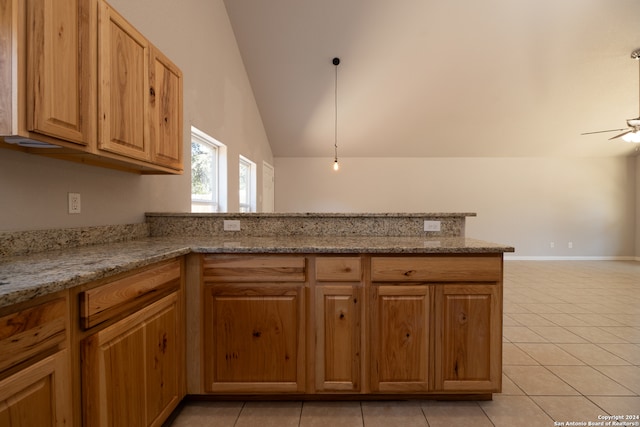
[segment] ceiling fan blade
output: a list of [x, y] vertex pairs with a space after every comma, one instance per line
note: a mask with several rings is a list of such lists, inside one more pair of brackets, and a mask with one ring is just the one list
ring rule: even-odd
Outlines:
[[622, 133], [617, 135], [610, 138], [608, 139], [610, 140], [618, 138], [623, 136], [629, 133], [634, 132], [634, 130], [633, 129], [629, 129]]
[[595, 134], [611, 132], [618, 131], [622, 131], [627, 129], [622, 128], [621, 129], [617, 129], [607, 130], [598, 131], [582, 133], [579, 135], [584, 135]]

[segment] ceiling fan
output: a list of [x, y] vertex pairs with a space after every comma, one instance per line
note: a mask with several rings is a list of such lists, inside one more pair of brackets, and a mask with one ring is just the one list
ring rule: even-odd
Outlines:
[[[595, 134], [602, 133], [610, 132], [623, 131], [623, 132], [608, 139], [611, 140], [621, 138], [626, 142], [640, 143], [640, 114], [639, 117], [631, 119], [626, 120], [628, 128], [614, 129], [583, 133], [581, 135]], [[635, 49], [631, 54], [631, 58], [636, 60], [640, 63], [640, 49]], [[640, 64], [639, 66], [639, 74], [640, 72]]]

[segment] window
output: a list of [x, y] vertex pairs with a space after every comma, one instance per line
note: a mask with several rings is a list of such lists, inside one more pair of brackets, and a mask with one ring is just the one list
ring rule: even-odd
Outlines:
[[256, 212], [256, 164], [243, 156], [240, 156], [239, 165], [239, 212]]
[[226, 148], [223, 144], [193, 126], [191, 132], [191, 212], [221, 212], [226, 210]]

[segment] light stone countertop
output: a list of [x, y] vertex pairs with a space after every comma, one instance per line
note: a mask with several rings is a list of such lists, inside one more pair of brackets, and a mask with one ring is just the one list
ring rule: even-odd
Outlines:
[[288, 236], [284, 237], [153, 237], [119, 243], [114, 243], [35, 253], [27, 255], [0, 258], [0, 308], [61, 290], [70, 288], [192, 252], [199, 253], [268, 253], [333, 254], [383, 254], [466, 254], [514, 252], [514, 247], [463, 237], [444, 237], [436, 238], [414, 237], [349, 237]]

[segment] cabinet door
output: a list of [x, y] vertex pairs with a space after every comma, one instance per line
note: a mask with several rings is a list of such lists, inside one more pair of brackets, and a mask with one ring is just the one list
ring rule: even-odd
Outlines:
[[29, 130], [84, 145], [93, 137], [91, 131], [95, 123], [93, 102], [95, 104], [95, 71], [92, 66], [91, 32], [89, 14], [90, 0], [32, 0], [27, 3], [28, 26], [27, 31], [27, 126]]
[[105, 2], [101, 2], [99, 18], [99, 103], [98, 107], [99, 127], [99, 149], [133, 158], [148, 161], [150, 157], [148, 109], [149, 101], [149, 74], [148, 70], [149, 50], [149, 43], [141, 34]]
[[316, 347], [315, 351], [316, 383], [316, 391], [360, 391], [361, 317], [361, 287], [354, 285], [317, 285], [315, 295], [315, 307]]
[[69, 360], [67, 350], [62, 350], [22, 370], [0, 382], [0, 425], [8, 427], [57, 426], [72, 426], [71, 411], [71, 396], [69, 366]]
[[174, 64], [156, 48], [151, 47], [150, 76], [150, 87], [149, 91], [150, 103], [149, 109], [150, 113], [150, 137], [153, 163], [179, 170], [183, 170], [182, 153], [183, 128], [182, 123], [182, 74], [178, 67]]
[[369, 334], [371, 341], [371, 389], [375, 392], [426, 392], [429, 388], [429, 287], [425, 285], [396, 286], [372, 284], [371, 316], [369, 326]]
[[205, 289], [204, 361], [205, 379], [205, 390], [211, 392], [304, 392], [304, 286], [299, 284], [275, 284], [271, 283], [251, 284], [239, 283], [208, 285]]
[[471, 283], [439, 285], [437, 289], [436, 320], [437, 327], [436, 342], [436, 385], [439, 390], [474, 392], [501, 392], [501, 365], [502, 321], [500, 284], [489, 284]]
[[91, 336], [83, 341], [83, 386], [85, 402], [85, 424], [100, 426], [160, 426], [184, 396], [183, 370], [184, 358], [184, 342], [178, 293], [174, 293], [158, 301]]

